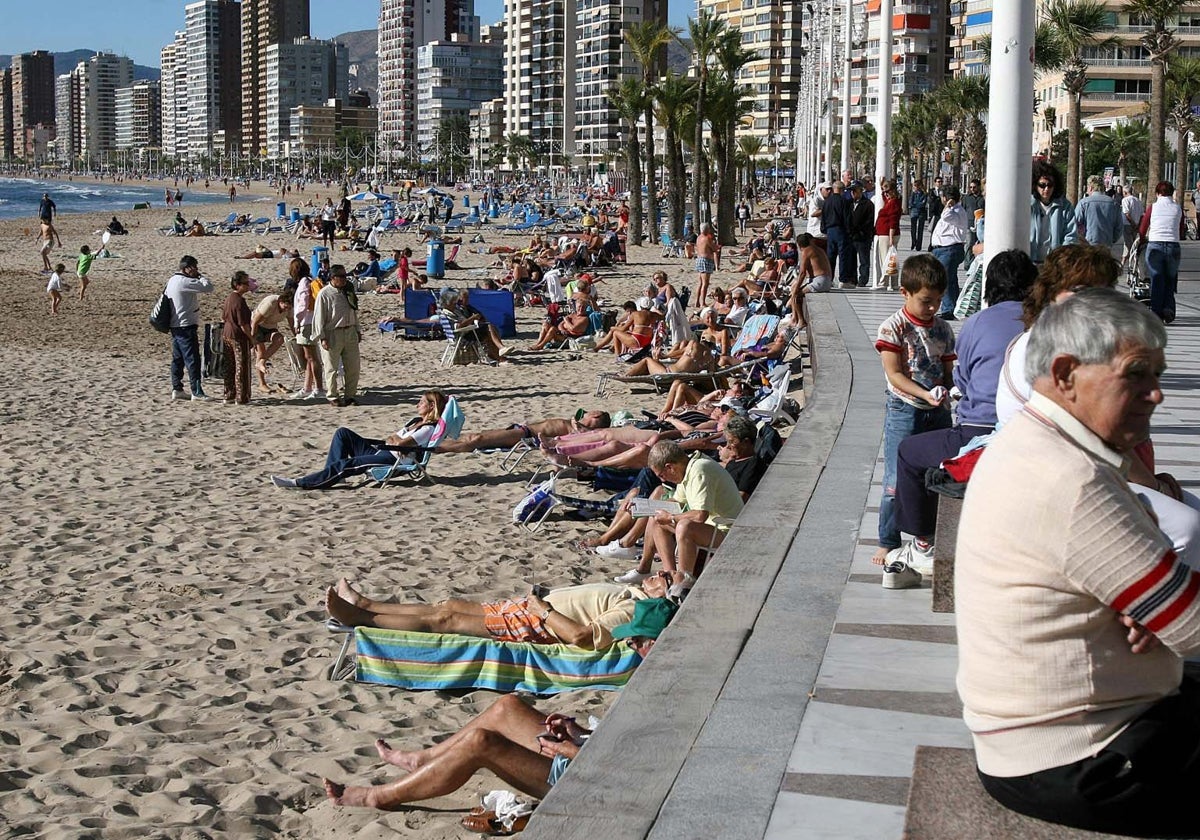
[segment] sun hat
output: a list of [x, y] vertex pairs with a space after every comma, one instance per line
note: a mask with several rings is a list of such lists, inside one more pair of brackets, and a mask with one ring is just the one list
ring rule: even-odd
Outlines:
[[656, 639], [666, 627], [678, 609], [678, 606], [667, 598], [650, 598], [636, 602], [632, 621], [614, 627], [611, 634], [614, 639], [625, 639], [635, 637], [642, 637]]

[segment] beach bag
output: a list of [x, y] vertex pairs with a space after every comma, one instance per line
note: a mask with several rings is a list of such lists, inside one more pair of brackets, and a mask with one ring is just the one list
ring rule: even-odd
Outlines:
[[513, 510], [512, 518], [513, 524], [524, 525], [530, 525], [534, 523], [540, 523], [559, 502], [553, 495], [556, 476], [551, 476], [532, 490], [516, 504]]
[[887, 249], [885, 261], [885, 268], [884, 272], [885, 276], [895, 276], [899, 274], [899, 264], [897, 248], [893, 245]]
[[954, 310], [955, 318], [963, 321], [980, 310], [981, 306], [983, 275], [983, 257], [977, 257], [972, 263], [959, 294]]
[[208, 378], [223, 379], [226, 361], [224, 353], [224, 345], [222, 337], [223, 325], [219, 323], [206, 323], [204, 330], [203, 359], [202, 367], [204, 376]]
[[160, 333], [169, 333], [173, 314], [173, 303], [164, 290], [149, 313], [149, 325]]

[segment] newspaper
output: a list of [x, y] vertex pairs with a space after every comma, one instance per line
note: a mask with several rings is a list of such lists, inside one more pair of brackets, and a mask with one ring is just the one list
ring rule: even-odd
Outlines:
[[636, 498], [631, 501], [630, 508], [630, 514], [635, 518], [641, 518], [653, 516], [657, 512], [661, 510], [673, 515], [681, 513], [682, 509], [679, 503], [666, 499], [650, 499]]

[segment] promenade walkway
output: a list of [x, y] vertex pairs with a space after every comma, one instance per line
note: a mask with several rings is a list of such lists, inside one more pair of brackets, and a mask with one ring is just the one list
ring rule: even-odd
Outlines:
[[[916, 746], [970, 747], [954, 685], [956, 654], [953, 616], [932, 613], [929, 583], [913, 590], [883, 591], [880, 569], [872, 564], [879, 501], [884, 382], [873, 340], [877, 324], [902, 305], [899, 293], [859, 290], [818, 296], [813, 300], [815, 392], [786, 448], [735, 527], [728, 543], [646, 665], [628, 685], [594, 739], [536, 813], [527, 838], [671, 838], [877, 840], [901, 837]], [[1172, 472], [1189, 490], [1200, 484], [1200, 313], [1200, 248], [1186, 245], [1177, 320], [1169, 329], [1168, 372], [1162, 382], [1166, 398], [1155, 416], [1154, 432], [1159, 469]]]

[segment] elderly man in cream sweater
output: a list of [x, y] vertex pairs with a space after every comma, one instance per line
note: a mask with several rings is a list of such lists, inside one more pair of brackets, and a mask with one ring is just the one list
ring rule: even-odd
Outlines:
[[[331, 266], [331, 283], [319, 292], [314, 303], [312, 337], [320, 347], [328, 402], [332, 405], [339, 406], [355, 405], [360, 371], [359, 343], [361, 339], [357, 311], [357, 302], [352, 289], [347, 292], [348, 280], [345, 267], [339, 263]], [[344, 372], [344, 388], [340, 396], [338, 390], [338, 374], [339, 364]]]
[[995, 799], [1014, 810], [1063, 825], [1119, 834], [1193, 836], [1200, 825], [1192, 798], [1200, 783], [1200, 685], [1183, 677], [1183, 658], [1200, 654], [1200, 576], [1180, 561], [1126, 475], [1134, 447], [1147, 439], [1151, 415], [1162, 399], [1159, 380], [1165, 366], [1166, 334], [1159, 320], [1143, 306], [1107, 289], [1086, 289], [1044, 310], [1032, 331], [1025, 366], [1035, 394], [986, 449], [968, 485], [960, 525], [955, 578], [959, 657], [958, 687], [973, 737], [981, 783]]

